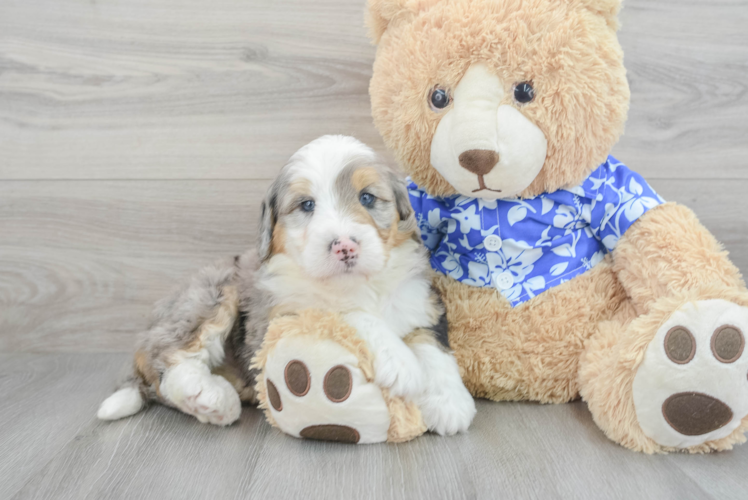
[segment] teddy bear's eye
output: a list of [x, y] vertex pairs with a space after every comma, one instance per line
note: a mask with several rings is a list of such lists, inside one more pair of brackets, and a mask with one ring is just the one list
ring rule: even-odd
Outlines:
[[535, 95], [535, 91], [531, 83], [532, 82], [524, 82], [516, 84], [514, 91], [514, 96], [516, 101], [523, 104], [533, 101]]
[[430, 95], [430, 105], [433, 111], [438, 112], [442, 110], [448, 106], [451, 101], [451, 97], [447, 89], [445, 89], [439, 86], [435, 86]]

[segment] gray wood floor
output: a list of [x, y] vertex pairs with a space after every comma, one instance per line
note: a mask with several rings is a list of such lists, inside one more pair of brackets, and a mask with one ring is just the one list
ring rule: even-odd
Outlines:
[[100, 401], [129, 362], [128, 354], [15, 354], [0, 354], [0, 387], [4, 399], [0, 412], [0, 498], [247, 498], [270, 499], [307, 498], [329, 499], [436, 498], [659, 498], [746, 498], [748, 455], [741, 450], [706, 456], [649, 456], [632, 453], [607, 440], [596, 428], [584, 404], [548, 405], [478, 402], [478, 415], [469, 433], [448, 439], [427, 435], [408, 444], [355, 446], [295, 440], [269, 427], [258, 410], [246, 407], [239, 423], [225, 430], [201, 424], [174, 410], [157, 405], [129, 419], [108, 423], [97, 422], [93, 415]]
[[[351, 133], [386, 154], [369, 116], [367, 88], [374, 52], [362, 26], [363, 0], [211, 0], [2, 0], [0, 10], [0, 498], [554, 498], [748, 498], [748, 446], [713, 456], [642, 456], [620, 448], [601, 435], [582, 402], [559, 406], [481, 403], [471, 433], [453, 438], [426, 436], [408, 444], [357, 447], [297, 441], [269, 428], [256, 409], [246, 408], [239, 424], [225, 430], [205, 426], [167, 408], [155, 407], [130, 419], [104, 425], [92, 417], [126, 367], [135, 332], [144, 327], [151, 303], [198, 266], [252, 245], [260, 195], [289, 154], [321, 133]], [[748, 0], [626, 0], [621, 34], [632, 90], [632, 108], [626, 135], [613, 154], [646, 176], [663, 197], [688, 204], [725, 244], [742, 271], [748, 266]]]

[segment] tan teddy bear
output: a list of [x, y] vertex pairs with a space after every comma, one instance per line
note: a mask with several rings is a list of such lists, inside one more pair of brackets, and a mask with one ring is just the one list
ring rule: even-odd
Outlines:
[[449, 338], [472, 394], [494, 400], [531, 400], [547, 403], [568, 402], [582, 395], [600, 428], [613, 440], [631, 449], [647, 452], [726, 450], [743, 441], [748, 420], [748, 353], [743, 352], [748, 327], [748, 294], [739, 272], [720, 245], [687, 207], [664, 202], [640, 176], [608, 154], [622, 133], [630, 99], [622, 53], [616, 34], [620, 0], [369, 0], [369, 27], [378, 48], [370, 90], [374, 123], [412, 180], [409, 190], [425, 244], [429, 247], [449, 320]]

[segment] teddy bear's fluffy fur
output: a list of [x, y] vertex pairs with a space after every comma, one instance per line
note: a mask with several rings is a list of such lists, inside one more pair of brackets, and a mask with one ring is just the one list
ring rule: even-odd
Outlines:
[[[547, 403], [567, 402], [581, 396], [587, 403], [596, 422], [611, 439], [629, 448], [649, 453], [675, 451], [645, 435], [638, 422], [633, 393], [634, 378], [657, 331], [676, 312], [688, 304], [719, 298], [740, 306], [748, 306], [748, 293], [738, 270], [728, 259], [725, 251], [688, 208], [668, 202], [649, 211], [623, 235], [616, 249], [593, 269], [514, 308], [495, 289], [470, 287], [441, 274], [435, 281], [447, 309], [450, 343], [464, 372], [465, 383], [475, 396], [498, 400], [531, 400]], [[454, 88], [471, 63], [484, 63], [505, 82], [532, 81], [538, 92], [535, 101], [520, 108], [522, 114], [540, 128], [548, 140], [547, 158], [541, 172], [520, 196], [530, 197], [578, 184], [604, 161], [623, 130], [630, 98], [621, 49], [616, 36], [620, 0], [369, 0], [368, 25], [378, 49], [370, 89], [373, 118], [388, 147], [395, 153], [402, 167], [421, 188], [433, 196], [454, 195], [456, 191], [430, 164], [430, 148], [440, 115], [429, 109], [428, 95], [435, 84]], [[723, 450], [743, 441], [748, 421], [746, 417], [728, 436], [677, 449], [692, 452]], [[513, 104], [508, 86], [504, 104]]]
[[[370, 91], [374, 122], [388, 145], [396, 154], [415, 183], [432, 195], [441, 196], [455, 194], [455, 189], [429, 164], [431, 140], [441, 117], [428, 107], [428, 93], [434, 84], [454, 88], [472, 62], [484, 62], [506, 82], [532, 81], [539, 94], [537, 100], [524, 108], [522, 113], [543, 131], [548, 141], [546, 166], [521, 196], [528, 197], [577, 184], [604, 161], [622, 132], [628, 108], [629, 94], [621, 48], [609, 23], [615, 20], [614, 2], [610, 2], [609, 17], [603, 17], [568, 0], [488, 0], [414, 1], [372, 0], [370, 25], [379, 44]], [[387, 28], [385, 7], [392, 9], [398, 4], [402, 9], [389, 14], [393, 25]], [[507, 87], [503, 105], [512, 99], [511, 87]]]

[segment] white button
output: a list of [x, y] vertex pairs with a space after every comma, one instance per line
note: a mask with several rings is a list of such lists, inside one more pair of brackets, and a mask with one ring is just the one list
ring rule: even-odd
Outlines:
[[506, 271], [494, 276], [494, 283], [496, 287], [502, 290], [506, 290], [510, 288], [514, 285], [514, 280], [513, 276], [510, 271]]
[[499, 250], [502, 245], [502, 241], [500, 237], [496, 235], [488, 235], [484, 240], [484, 246], [486, 250], [494, 252]]

